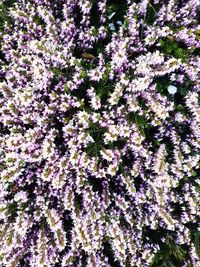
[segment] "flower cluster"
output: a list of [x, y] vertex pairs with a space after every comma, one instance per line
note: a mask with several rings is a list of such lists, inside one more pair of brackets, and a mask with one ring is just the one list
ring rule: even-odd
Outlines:
[[2, 35], [0, 39], [0, 117], [0, 168], [1, 172], [0, 187], [0, 267], [30, 266], [35, 267], [93, 267], [117, 267], [200, 266], [199, 253], [200, 227], [199, 192], [200, 182], [198, 174], [200, 163], [200, 113], [199, 96], [200, 61], [198, 55], [200, 44], [200, 29], [198, 21], [200, 2], [195, 0], [181, 1], [143, 0], [139, 1], [77, 0], [17, 0], [9, 6], [8, 1], [0, 1], [1, 8], [7, 8], [9, 19], [5, 20]]

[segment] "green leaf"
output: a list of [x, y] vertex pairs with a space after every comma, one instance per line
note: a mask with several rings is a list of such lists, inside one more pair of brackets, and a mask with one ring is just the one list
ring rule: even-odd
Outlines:
[[175, 40], [167, 39], [167, 38], [164, 40], [160, 40], [161, 52], [162, 52], [167, 56], [173, 56], [173, 57], [181, 59], [183, 62], [187, 62], [187, 60], [189, 56], [190, 52], [186, 49], [182, 48], [180, 43]]
[[17, 1], [15, 0], [5, 0], [4, 2], [3, 0], [3, 5], [6, 7], [10, 7]]
[[160, 252], [156, 253], [152, 260], [152, 261], [150, 266], [154, 266], [154, 264], [157, 264], [162, 257]]
[[148, 5], [147, 10], [147, 14], [145, 20], [146, 23], [150, 25], [153, 23], [156, 17], [156, 12], [152, 5]]
[[174, 245], [174, 248], [172, 252], [173, 254], [176, 258], [177, 259], [181, 261], [183, 261], [185, 257], [186, 253], [186, 251], [184, 249], [177, 245]]
[[194, 244], [196, 252], [196, 253], [200, 259], [200, 232], [197, 232], [195, 235], [195, 239]]
[[172, 261], [167, 261], [166, 263], [166, 267], [176, 267], [173, 263]]
[[87, 78], [87, 72], [83, 70], [80, 72], [80, 77], [84, 79]]
[[0, 1], [0, 31], [3, 31], [5, 23], [12, 24], [12, 20], [10, 16], [9, 17], [9, 12], [8, 8], [12, 6], [16, 1], [16, 0], [12, 0], [7, 1]]
[[128, 28], [129, 24], [129, 20], [127, 19], [125, 19], [124, 22], [124, 28]]
[[33, 17], [33, 21], [38, 25], [40, 25], [44, 26], [45, 25], [45, 21], [40, 17], [36, 15]]

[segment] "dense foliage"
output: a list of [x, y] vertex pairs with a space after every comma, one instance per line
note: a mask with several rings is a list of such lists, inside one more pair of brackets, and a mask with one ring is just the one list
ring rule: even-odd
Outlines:
[[200, 83], [200, 59], [198, 55], [200, 46], [200, 29], [199, 20], [200, 2], [196, 0], [183, 1], [179, 0], [144, 0], [140, 1], [126, 0], [22, 0], [12, 1], [0, 1], [0, 130], [0, 168], [1, 172], [0, 185], [0, 267], [26, 266], [37, 267], [93, 267], [146, 267], [200, 267], [200, 245], [199, 174], [200, 160], [200, 103], [199, 99]]

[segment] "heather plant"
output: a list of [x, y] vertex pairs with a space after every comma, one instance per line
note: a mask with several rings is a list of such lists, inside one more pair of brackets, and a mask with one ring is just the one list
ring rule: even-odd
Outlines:
[[199, 198], [200, 182], [199, 178], [200, 156], [200, 111], [199, 100], [200, 82], [199, 34], [200, 30], [199, 21], [200, 2], [195, 0], [179, 1], [143, 0], [139, 1], [127, 0], [80, 0], [13, 0], [0, 1], [0, 130], [0, 167], [1, 171], [0, 188], [0, 267], [20, 267], [24, 266], [37, 267], [110, 267], [200, 267], [200, 219]]

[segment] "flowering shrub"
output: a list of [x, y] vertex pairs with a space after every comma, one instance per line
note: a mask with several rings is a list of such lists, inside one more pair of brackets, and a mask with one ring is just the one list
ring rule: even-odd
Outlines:
[[200, 2], [195, 0], [183, 1], [172, 0], [168, 1], [154, 0], [131, 1], [90, 0], [19, 0], [17, 1], [1, 1], [0, 19], [1, 41], [0, 64], [0, 129], [1, 159], [0, 200], [0, 266], [5, 267], [23, 266], [40, 267], [101, 266], [143, 267], [147, 266], [186, 267], [200, 267], [199, 183], [200, 135], [199, 77], [200, 69], [200, 59], [198, 55], [200, 44], [200, 28], [198, 18]]

